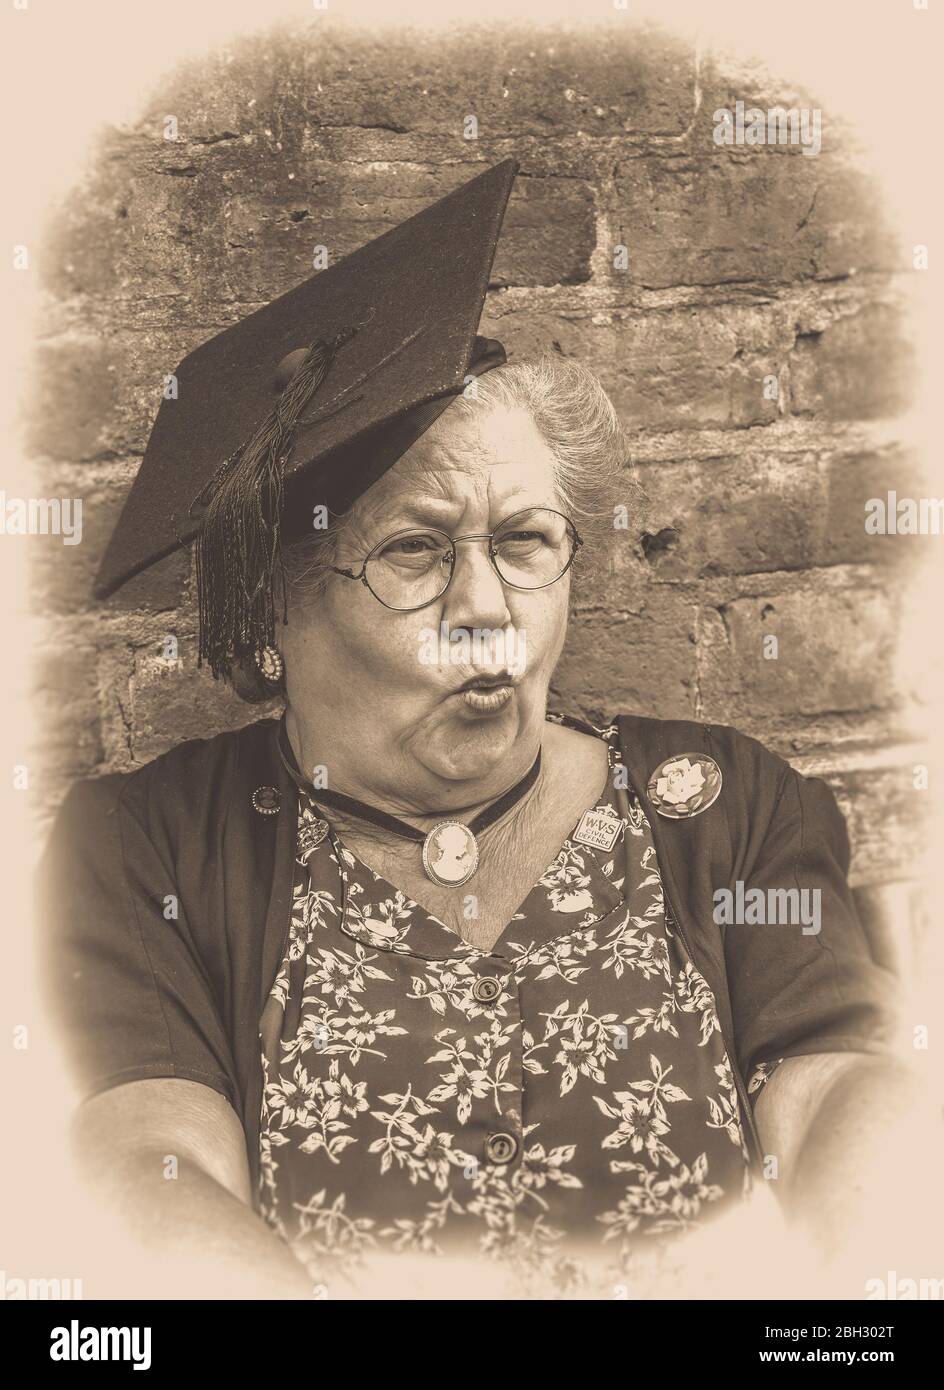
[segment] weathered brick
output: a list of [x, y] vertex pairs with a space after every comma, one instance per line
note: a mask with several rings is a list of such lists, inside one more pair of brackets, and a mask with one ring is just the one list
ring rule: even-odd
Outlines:
[[688, 308], [652, 312], [617, 309], [609, 311], [574, 310], [548, 314], [535, 309], [486, 314], [487, 329], [504, 342], [512, 359], [555, 349], [582, 362], [598, 375], [629, 431], [744, 427], [777, 419], [777, 403], [764, 398], [764, 377], [779, 372], [794, 337], [782, 314], [772, 310], [740, 306]]
[[509, 203], [492, 273], [492, 283], [497, 286], [571, 284], [590, 279], [590, 258], [596, 243], [595, 218], [592, 193], [585, 183], [569, 179], [519, 177]]
[[863, 217], [870, 190], [869, 180], [835, 156], [793, 158], [772, 151], [718, 151], [712, 156], [624, 159], [615, 180], [616, 202], [608, 211], [613, 240], [620, 236], [629, 251], [629, 280], [653, 288], [681, 285], [710, 285], [748, 281], [782, 284], [818, 278], [829, 279], [867, 269], [900, 267], [900, 255], [877, 215]]
[[616, 535], [645, 555], [652, 578], [659, 582], [686, 582], [717, 575], [803, 569], [810, 566], [867, 563], [880, 567], [906, 565], [929, 553], [935, 538], [867, 535], [864, 527], [866, 501], [894, 489], [901, 496], [920, 496], [922, 486], [916, 461], [897, 449], [883, 453], [835, 454], [826, 449], [789, 451], [784, 445], [765, 449], [755, 444], [732, 456], [637, 463], [635, 473], [649, 500], [633, 527]]
[[73, 334], [41, 345], [36, 351], [33, 381], [33, 398], [28, 418], [27, 445], [31, 452], [57, 459], [80, 461], [92, 458], [114, 447], [114, 434], [110, 432], [109, 422], [125, 414], [126, 364], [116, 344], [92, 335]]
[[821, 330], [799, 336], [790, 360], [790, 396], [794, 415], [820, 415], [837, 420], [869, 420], [898, 415], [911, 404], [915, 378], [915, 362], [901, 314], [892, 306], [876, 304], [837, 320]]
[[644, 552], [653, 579], [664, 582], [689, 581], [711, 575], [783, 570], [804, 567], [816, 550], [821, 521], [822, 483], [816, 455], [809, 453], [786, 454], [753, 450], [739, 456], [642, 465], [637, 467], [638, 478], [649, 499], [642, 530], [647, 539], [640, 544], [639, 531], [624, 533]]
[[908, 710], [906, 701], [879, 710], [821, 711], [812, 715], [756, 713], [744, 716], [738, 725], [743, 731], [758, 739], [773, 751], [792, 761], [826, 762], [851, 751], [896, 746], [909, 740], [914, 734], [913, 712]]
[[[214, 269], [225, 277], [225, 295], [242, 299], [269, 299], [311, 274], [315, 246], [325, 246], [331, 264], [414, 215], [482, 170], [478, 163], [452, 163], [437, 169], [330, 164], [320, 160], [305, 162], [296, 181], [288, 182], [282, 163], [273, 161], [274, 172], [264, 183], [247, 177], [240, 181], [241, 192], [228, 198], [225, 207], [225, 256]], [[494, 285], [575, 283], [589, 279], [589, 260], [595, 245], [595, 224], [592, 197], [588, 186], [575, 180], [519, 178], [510, 200], [492, 276]]]
[[[133, 150], [129, 143], [111, 138], [102, 142], [97, 152], [98, 162], [85, 184], [69, 191], [58, 206], [50, 210], [40, 246], [38, 269], [42, 286], [55, 297], [115, 295], [119, 285], [117, 267], [129, 229], [127, 225], [127, 206]], [[105, 151], [117, 147], [118, 159], [109, 161]]]
[[[75, 613], [97, 606], [92, 597], [92, 586], [103, 553], [129, 489], [128, 483], [107, 483], [87, 489], [75, 490], [74, 479], [50, 472], [43, 482], [43, 495], [47, 497], [82, 497], [82, 540], [76, 545], [65, 545], [61, 537], [43, 536], [32, 538], [35, 583], [41, 592], [50, 611], [60, 614]], [[177, 552], [126, 583], [104, 606], [112, 610], [141, 609], [159, 611], [174, 608], [180, 601], [190, 573], [190, 552]]]
[[873, 498], [886, 499], [892, 490], [900, 497], [919, 498], [927, 493], [926, 480], [922, 480], [919, 462], [911, 453], [899, 448], [831, 458], [825, 472], [826, 487], [821, 538], [816, 557], [821, 563], [868, 563], [876, 565], [909, 567], [931, 557], [941, 539], [933, 537], [866, 534], [866, 505]]
[[915, 791], [913, 773], [915, 759], [903, 761], [900, 766], [825, 773], [825, 779], [833, 789], [847, 822], [852, 850], [851, 881], [855, 884], [884, 883], [913, 874], [928, 843], [930, 828], [926, 800], [930, 793]]
[[562, 179], [599, 182], [600, 169], [607, 161], [612, 138], [594, 139], [576, 132], [549, 141], [536, 134], [501, 135], [481, 134], [475, 142], [465, 141], [458, 157], [452, 137], [444, 131], [402, 132], [388, 129], [351, 126], [306, 126], [303, 133], [302, 157], [315, 158], [332, 166], [349, 163], [398, 167], [405, 173], [413, 168], [429, 170], [431, 174], [464, 163], [474, 172], [474, 167], [487, 168], [510, 156], [519, 161], [521, 178]]
[[461, 34], [401, 29], [370, 34], [335, 28], [322, 16], [309, 24], [290, 25], [233, 45], [225, 53], [191, 65], [166, 87], [152, 107], [152, 122], [168, 111], [177, 115], [182, 134], [207, 140], [268, 128], [288, 142], [302, 125], [354, 126], [405, 131], [453, 132], [457, 151], [464, 143], [464, 117], [476, 115], [482, 135], [550, 135], [581, 131], [608, 137], [629, 132], [681, 134], [694, 106], [694, 60], [691, 43], [617, 21], [582, 32], [552, 26], [542, 31], [518, 25], [471, 26]]
[[[223, 681], [214, 681], [206, 670], [197, 668], [195, 642], [185, 635], [178, 637], [178, 661], [164, 659], [163, 635], [135, 653], [131, 693], [131, 708], [133, 719], [133, 754], [136, 762], [146, 762], [178, 743], [195, 738], [208, 738], [219, 732], [242, 727], [269, 710], [247, 705]], [[176, 636], [173, 623], [168, 623], [167, 636]]]
[[[692, 100], [693, 72], [690, 50], [672, 40], [614, 32], [617, 44], [556, 33], [539, 42], [531, 31], [442, 41], [425, 36], [338, 36], [319, 21], [288, 36], [282, 30], [235, 45], [232, 51], [185, 67], [170, 80], [134, 129], [105, 134], [94, 173], [80, 195], [70, 197], [50, 227], [44, 258], [46, 284], [58, 294], [111, 294], [117, 300], [204, 302], [271, 298], [309, 273], [314, 240], [309, 233], [330, 218], [332, 255], [344, 254], [456, 185], [490, 160], [462, 135], [462, 119], [473, 112], [489, 137], [519, 137], [530, 128], [543, 139], [554, 126], [575, 134], [589, 118], [595, 134], [634, 129], [675, 130]], [[594, 230], [588, 192], [564, 181], [521, 180], [495, 272], [499, 283], [570, 283], [585, 279]], [[363, 144], [343, 175], [323, 153], [322, 129], [347, 128], [369, 140], [375, 128], [426, 130], [439, 143], [425, 170], [398, 163], [385, 169], [363, 159]], [[176, 139], [163, 139], [168, 115], [179, 123]], [[442, 148], [450, 118], [455, 129], [454, 148]]]
[[113, 331], [106, 336], [72, 334], [47, 341], [38, 351], [35, 407], [31, 410], [28, 441], [32, 451], [54, 461], [77, 462], [142, 455], [163, 395], [165, 380], [190, 350], [215, 335], [216, 327], [171, 330]]
[[218, 270], [226, 251], [223, 210], [227, 193], [222, 170], [201, 150], [195, 156], [184, 153], [179, 145], [161, 139], [159, 132], [109, 132], [99, 147], [97, 162], [80, 194], [74, 191], [65, 199], [60, 214], [49, 222], [44, 239], [41, 263], [44, 286], [61, 297], [92, 295], [91, 310], [102, 309], [101, 296], [107, 295], [111, 308], [138, 315], [144, 303], [168, 300], [177, 307], [207, 298], [206, 285], [212, 285], [215, 299], [227, 297]]
[[614, 594], [602, 605], [585, 606], [586, 598], [580, 600], [571, 618], [566, 651], [553, 679], [552, 692], [566, 706], [577, 704], [606, 717], [623, 710], [641, 712], [657, 710], [661, 717], [691, 717], [694, 706], [695, 650], [692, 641], [695, 606], [683, 597], [662, 591], [628, 599]]
[[[716, 52], [710, 42], [702, 50], [699, 67], [700, 111], [691, 128], [691, 147], [703, 153], [716, 153], [719, 148], [714, 139], [715, 112], [722, 107], [734, 114], [737, 101], [743, 102], [744, 109], [757, 108], [766, 113], [776, 107], [810, 112], [820, 110], [821, 149], [824, 154], [854, 154], [858, 157], [867, 153], [867, 132], [827, 105], [828, 91], [815, 91], [732, 45], [718, 45]], [[770, 149], [792, 158], [811, 159], [802, 155], [800, 143], [771, 146], [747, 146], [721, 147], [760, 152]]]
[[[775, 580], [752, 596], [737, 599], [701, 613], [698, 624], [699, 686], [703, 716], [709, 720], [735, 722], [751, 715], [815, 714], [821, 711], [859, 710], [890, 703], [896, 686], [897, 603], [884, 586], [864, 587], [861, 576], [821, 572], [803, 589], [778, 594]], [[771, 635], [778, 639], [777, 659], [764, 658], [764, 638]]]

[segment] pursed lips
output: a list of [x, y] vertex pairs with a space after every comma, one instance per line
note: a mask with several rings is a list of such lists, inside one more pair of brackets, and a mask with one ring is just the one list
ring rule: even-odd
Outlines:
[[508, 686], [512, 686], [516, 683], [514, 677], [506, 670], [497, 673], [489, 674], [480, 674], [470, 678], [457, 688], [457, 693], [470, 689], [493, 689]]
[[486, 715], [496, 713], [501, 710], [512, 700], [517, 679], [506, 670], [501, 672], [488, 674], [484, 673], [471, 677], [452, 693], [473, 713]]

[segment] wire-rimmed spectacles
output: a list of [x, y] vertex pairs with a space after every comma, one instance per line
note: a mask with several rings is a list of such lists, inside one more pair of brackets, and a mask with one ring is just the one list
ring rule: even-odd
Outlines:
[[473, 541], [487, 541], [489, 561], [502, 583], [515, 590], [540, 590], [560, 580], [570, 567], [582, 541], [572, 520], [550, 508], [527, 508], [504, 519], [489, 533], [451, 537], [437, 528], [419, 527], [397, 532], [373, 546], [357, 571], [331, 565], [333, 572], [350, 579], [360, 580], [385, 607], [397, 611], [416, 611], [439, 599], [447, 590], [455, 570], [456, 544]]

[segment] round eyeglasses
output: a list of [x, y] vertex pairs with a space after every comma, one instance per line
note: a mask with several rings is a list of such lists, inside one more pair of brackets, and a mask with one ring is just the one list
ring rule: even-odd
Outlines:
[[360, 580], [384, 606], [397, 611], [416, 611], [435, 601], [446, 592], [455, 570], [456, 546], [460, 542], [487, 541], [489, 560], [502, 583], [517, 590], [537, 590], [553, 584], [568, 571], [582, 542], [574, 524], [565, 515], [548, 508], [529, 508], [504, 519], [491, 533], [453, 537], [432, 527], [416, 528], [396, 533], [375, 545], [364, 559], [359, 571], [331, 566], [332, 571], [348, 579]]

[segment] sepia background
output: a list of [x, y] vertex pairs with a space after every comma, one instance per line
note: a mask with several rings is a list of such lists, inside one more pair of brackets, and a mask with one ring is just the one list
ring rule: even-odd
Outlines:
[[[939, 987], [938, 925], [922, 883], [930, 861], [939, 752], [928, 741], [939, 682], [932, 590], [944, 537], [867, 536], [863, 522], [868, 498], [941, 495], [939, 460], [928, 449], [934, 242], [919, 112], [933, 15], [911, 4], [880, 4], [869, 22], [854, 4], [791, 7], [783, 34], [773, 22], [721, 5], [694, 30], [685, 4], [502, 7], [436, 16], [406, 6], [396, 15], [330, 0], [326, 11], [307, 5], [207, 6], [215, 25], [164, 27], [150, 57], [107, 3], [85, 7], [106, 25], [73, 40], [94, 47], [117, 35], [111, 110], [107, 72], [96, 68], [95, 129], [84, 111], [82, 159], [46, 180], [36, 159], [31, 274], [21, 302], [31, 341], [19, 351], [20, 464], [31, 495], [83, 498], [83, 544], [31, 537], [15, 585], [31, 675], [12, 662], [9, 680], [33, 718], [33, 742], [21, 731], [10, 762], [30, 765], [29, 807], [7, 795], [10, 813], [40, 839], [71, 779], [135, 767], [175, 744], [263, 716], [196, 667], [194, 584], [189, 551], [171, 557], [101, 605], [90, 598], [91, 579], [142, 455], [166, 377], [189, 350], [310, 275], [316, 245], [334, 261], [509, 155], [520, 161], [481, 326], [516, 359], [548, 349], [580, 360], [598, 374], [620, 413], [647, 502], [614, 537], [607, 565], [577, 596], [567, 647], [551, 691], [555, 706], [596, 720], [624, 710], [734, 724], [833, 786], [850, 823], [855, 887], [879, 960], [896, 968], [915, 1002], [902, 1026], [910, 1033]], [[718, 147], [713, 112], [743, 105], [820, 108], [823, 150], [813, 158], [796, 146]], [[53, 24], [30, 42], [55, 65], [70, 46]], [[48, 1044], [43, 1036], [18, 1067], [38, 1067]], [[915, 269], [915, 246], [930, 244], [930, 271]]]

